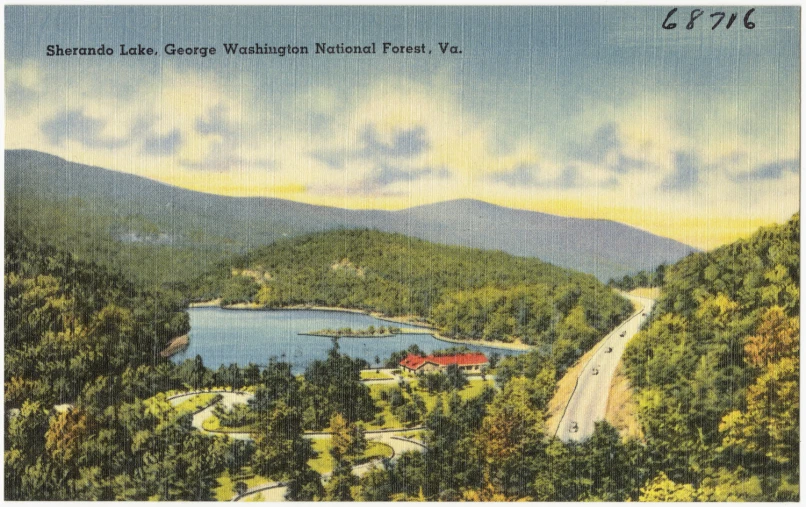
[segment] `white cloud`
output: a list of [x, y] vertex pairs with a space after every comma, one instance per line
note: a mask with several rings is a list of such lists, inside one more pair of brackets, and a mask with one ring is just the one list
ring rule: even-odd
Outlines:
[[[623, 104], [588, 97], [576, 117], [562, 118], [552, 132], [545, 129], [551, 118], [506, 115], [463, 102], [455, 86], [437, 86], [400, 77], [378, 79], [345, 93], [318, 83], [283, 97], [241, 75], [226, 77], [202, 70], [178, 70], [166, 64], [152, 80], [142, 80], [141, 70], [121, 66], [119, 72], [101, 73], [88, 66], [43, 67], [30, 62], [7, 65], [7, 87], [18, 91], [9, 100], [26, 100], [26, 108], [8, 104], [6, 148], [35, 148], [73, 160], [151, 177], [201, 190], [242, 195], [280, 195], [308, 201], [357, 207], [398, 207], [460, 197], [470, 197], [546, 211], [542, 203], [563, 200], [574, 204], [574, 214], [608, 216], [609, 210], [628, 209], [633, 217], [653, 208], [673, 216], [745, 216], [782, 220], [798, 208], [797, 174], [789, 168], [799, 157], [798, 120], [779, 103], [781, 123], [773, 128], [766, 121], [740, 123], [745, 113], [737, 108], [733, 94], [708, 96], [709, 108], [673, 94], [642, 94]], [[82, 135], [52, 136], [42, 126], [61, 117], [91, 126]], [[666, 184], [679, 168], [682, 153], [697, 183], [690, 188]], [[595, 157], [583, 151], [604, 134], [614, 136]], [[762, 171], [764, 178], [741, 178], [753, 171]], [[502, 132], [509, 133], [505, 143], [499, 142]], [[789, 163], [782, 169], [772, 164]]]

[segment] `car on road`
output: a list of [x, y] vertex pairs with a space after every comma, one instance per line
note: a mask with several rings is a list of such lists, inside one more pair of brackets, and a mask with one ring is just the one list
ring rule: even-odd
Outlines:
[[598, 367], [594, 367], [592, 370], [592, 375], [597, 375], [599, 374], [599, 370]]
[[613, 348], [611, 347], [607, 347], [605, 350], [606, 353], [608, 353], [612, 352]]
[[576, 421], [572, 421], [570, 425], [569, 430], [570, 433], [574, 433], [578, 432], [578, 425]]
[[626, 333], [626, 331], [622, 331], [619, 336], [621, 337], [625, 337]]

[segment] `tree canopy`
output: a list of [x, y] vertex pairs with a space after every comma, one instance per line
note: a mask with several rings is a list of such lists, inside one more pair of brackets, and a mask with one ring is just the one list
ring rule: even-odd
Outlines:
[[630, 342], [624, 358], [631, 381], [638, 390], [639, 413], [647, 438], [647, 444], [660, 473], [644, 494], [647, 499], [659, 494], [675, 497], [697, 491], [698, 498], [709, 498], [701, 488], [719, 488], [722, 482], [758, 482], [759, 488], [747, 489], [747, 496], [734, 489], [734, 494], [746, 500], [792, 498], [792, 484], [798, 484], [799, 338], [800, 223], [798, 214], [785, 224], [763, 228], [751, 237], [708, 252], [689, 256], [666, 270], [664, 285], [650, 324]]

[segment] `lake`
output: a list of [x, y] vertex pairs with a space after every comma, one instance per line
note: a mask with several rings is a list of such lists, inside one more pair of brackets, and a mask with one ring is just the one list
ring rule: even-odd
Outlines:
[[[228, 365], [234, 362], [244, 367], [250, 362], [264, 366], [271, 357], [291, 363], [294, 374], [302, 373], [311, 362], [317, 359], [325, 359], [332, 344], [330, 337], [302, 336], [298, 334], [330, 328], [335, 329], [348, 327], [356, 330], [382, 326], [415, 327], [410, 325], [398, 324], [357, 313], [337, 311], [309, 310], [226, 310], [218, 308], [189, 308], [188, 312], [191, 326], [189, 348], [171, 358], [178, 363], [200, 354], [206, 367], [217, 368], [222, 364]], [[425, 353], [458, 345], [436, 339], [428, 334], [398, 334], [385, 337], [369, 338], [340, 338], [339, 343], [341, 352], [350, 356], [365, 359], [374, 367], [376, 355], [384, 362], [393, 352], [406, 349], [416, 343]], [[472, 345], [467, 345], [469, 349], [489, 354], [495, 351], [502, 356], [524, 353], [519, 351]]]

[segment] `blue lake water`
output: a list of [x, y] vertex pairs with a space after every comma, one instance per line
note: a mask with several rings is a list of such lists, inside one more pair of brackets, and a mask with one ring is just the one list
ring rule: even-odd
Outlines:
[[[271, 357], [291, 363], [294, 374], [302, 373], [311, 362], [317, 359], [325, 359], [332, 343], [329, 337], [302, 336], [298, 334], [330, 328], [335, 329], [347, 327], [354, 329], [365, 329], [371, 326], [393, 326], [410, 328], [415, 326], [392, 323], [362, 314], [348, 312], [313, 310], [225, 310], [218, 308], [192, 308], [188, 310], [191, 326], [189, 347], [183, 352], [172, 357], [176, 363], [200, 354], [205, 365], [212, 368], [233, 363], [244, 366], [251, 362], [264, 366]], [[398, 334], [379, 338], [340, 338], [339, 343], [341, 352], [350, 356], [365, 359], [374, 367], [376, 355], [383, 361], [393, 352], [406, 349], [416, 343], [425, 353], [458, 345], [441, 341], [428, 334]], [[470, 349], [489, 354], [495, 351], [502, 356], [519, 354], [523, 352], [472, 345], [468, 345]]]

